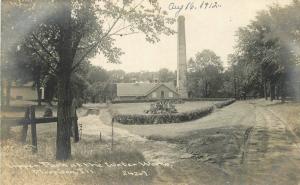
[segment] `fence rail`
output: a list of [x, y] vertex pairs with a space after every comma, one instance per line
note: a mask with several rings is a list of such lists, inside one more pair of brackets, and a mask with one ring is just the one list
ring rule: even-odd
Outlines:
[[[35, 153], [37, 152], [37, 141], [36, 124], [51, 123], [57, 122], [59, 118], [55, 117], [42, 117], [36, 118], [35, 115], [35, 110], [34, 106], [29, 106], [26, 110], [24, 118], [16, 117], [2, 117], [1, 120], [1, 130], [6, 128], [18, 126], [23, 126], [21, 133], [21, 137], [20, 139], [22, 143], [26, 142], [28, 127], [29, 124], [31, 126], [32, 142], [32, 152]], [[72, 125], [74, 133], [74, 141], [77, 142], [79, 141], [79, 136], [77, 119], [76, 110], [74, 114], [72, 117]]]
[[[29, 123], [30, 120], [29, 119], [21, 118], [9, 118], [3, 117], [5, 118], [1, 118], [1, 124], [4, 124], [6, 126], [11, 126], [9, 127], [16, 126], [21, 126], [27, 123]], [[36, 124], [47, 123], [57, 122], [57, 117], [44, 117], [46, 118], [40, 117], [42, 118], [36, 118], [33, 120]]]

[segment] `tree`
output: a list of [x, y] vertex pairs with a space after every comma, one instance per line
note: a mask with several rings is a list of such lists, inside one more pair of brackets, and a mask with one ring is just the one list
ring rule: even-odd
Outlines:
[[[69, 159], [71, 155], [70, 133], [71, 123], [71, 106], [72, 102], [71, 81], [72, 74], [89, 58], [100, 52], [111, 62], [115, 63], [119, 62], [119, 57], [122, 53], [121, 49], [115, 46], [115, 37], [124, 36], [140, 32], [144, 33], [145, 37], [148, 42], [154, 43], [159, 41], [159, 35], [164, 34], [169, 35], [175, 32], [167, 26], [173, 23], [176, 20], [166, 17], [166, 12], [162, 11], [156, 1], [134, 1], [112, 2], [108, 0], [55, 0], [51, 1], [41, 0], [34, 0], [29, 3], [18, 1], [12, 5], [10, 1], [4, 2], [11, 6], [20, 7], [29, 11], [25, 12], [30, 14], [27, 19], [27, 23], [22, 30], [26, 33], [26, 37], [23, 37], [24, 42], [29, 49], [38, 56], [40, 57], [41, 61], [45, 62], [53, 72], [57, 78], [58, 118], [57, 126], [56, 159], [61, 160]], [[19, 22], [25, 17], [21, 16]]]
[[106, 70], [98, 66], [94, 66], [90, 65], [89, 70], [87, 75], [87, 79], [90, 84], [92, 84], [96, 82], [104, 82], [108, 80], [109, 78], [109, 76]]
[[[1, 4], [1, 20], [2, 18], [1, 25], [1, 105], [2, 107], [5, 103], [8, 107], [10, 104], [10, 90], [11, 84], [13, 80], [21, 79], [25, 75], [27, 80], [27, 76], [23, 73], [19, 73], [24, 71], [18, 71], [17, 63], [18, 57], [19, 54], [20, 56], [18, 39], [20, 36], [16, 22], [22, 11], [18, 8], [14, 9], [14, 13], [12, 13], [13, 10], [5, 0]], [[4, 100], [4, 93], [6, 93], [6, 97]], [[5, 86], [7, 88], [2, 88]], [[3, 90], [6, 89], [6, 92]]]
[[[25, 47], [22, 45], [20, 45], [19, 49], [16, 53], [16, 61], [15, 66], [16, 64], [16, 69], [18, 72], [18, 77], [15, 78], [21, 78], [19, 77], [21, 76], [27, 76], [27, 78], [21, 80], [25, 82], [29, 81], [33, 81], [34, 82], [33, 87], [36, 89], [38, 98], [38, 104], [40, 107], [42, 100], [42, 94], [41, 89], [44, 85], [48, 77], [48, 76], [52, 75], [53, 77], [53, 74], [49, 73], [49, 67], [39, 60], [41, 59], [35, 55]], [[25, 74], [27, 75], [19, 75], [21, 74]]]
[[[16, 81], [21, 84], [30, 81], [34, 81], [34, 86], [37, 91], [38, 99], [38, 105], [42, 104], [41, 103], [41, 94], [40, 87], [45, 84], [45, 80], [49, 75], [53, 75], [49, 69], [49, 67], [42, 62], [37, 54], [32, 52], [26, 45], [23, 41], [27, 37], [27, 33], [29, 30], [29, 26], [31, 22], [27, 20], [19, 20], [23, 18], [30, 17], [30, 11], [26, 10], [31, 6], [29, 2], [23, 6], [19, 5], [24, 1], [18, 1], [12, 0], [10, 1], [4, 1], [1, 3], [2, 9], [2, 28], [1, 26], [2, 38], [1, 36], [2, 44], [1, 77], [1, 82], [6, 81], [8, 85], [6, 89], [9, 91], [9, 88], [12, 81]], [[7, 92], [7, 105], [9, 105], [9, 99], [10, 95]], [[46, 60], [50, 58], [45, 56]], [[3, 88], [2, 88], [1, 94], [3, 94]], [[3, 101], [3, 95], [2, 98]]]
[[114, 83], [118, 83], [123, 82], [123, 81], [125, 78], [125, 73], [126, 75], [125, 71], [121, 70], [110, 70], [112, 71], [108, 71], [108, 73], [111, 79]]
[[[286, 92], [288, 81], [287, 75], [291, 69], [295, 64], [299, 55], [297, 51], [297, 47], [299, 44], [299, 37], [300, 25], [298, 24], [299, 20], [299, 16], [300, 6], [298, 0], [293, 3], [285, 7], [280, 7], [277, 5], [270, 7], [267, 11], [263, 11], [258, 14], [255, 20], [251, 22], [248, 26], [239, 29], [237, 33], [238, 41], [236, 48], [237, 49], [234, 55], [239, 58], [237, 63], [243, 68], [246, 83], [242, 84], [244, 89], [249, 92], [251, 88], [263, 95], [267, 99], [269, 95], [271, 100], [281, 95], [282, 99], [286, 96]], [[231, 66], [235, 68], [236, 63]]]
[[174, 72], [170, 71], [166, 68], [163, 68], [159, 70], [158, 73], [158, 77], [160, 82], [167, 82], [174, 81], [176, 79], [175, 74]]
[[48, 102], [49, 105], [52, 106], [52, 101], [55, 96], [56, 96], [57, 90], [57, 80], [55, 76], [52, 76], [50, 75], [46, 77], [44, 84], [44, 94], [46, 102]]
[[106, 91], [107, 87], [111, 82], [110, 78], [109, 80], [109, 75], [107, 71], [101, 67], [89, 65], [89, 70], [87, 76], [88, 87], [87, 94], [90, 98], [93, 103], [97, 102], [104, 101], [106, 100], [106, 96], [111, 96]]
[[223, 70], [222, 63], [219, 56], [216, 55], [213, 51], [209, 50], [203, 50], [202, 52], [198, 52], [195, 56], [195, 58], [190, 59], [188, 63], [189, 81], [192, 82], [190, 89], [191, 90], [193, 95], [197, 97], [203, 96], [204, 97], [208, 97], [217, 96], [219, 90], [222, 84], [221, 75], [221, 74]]

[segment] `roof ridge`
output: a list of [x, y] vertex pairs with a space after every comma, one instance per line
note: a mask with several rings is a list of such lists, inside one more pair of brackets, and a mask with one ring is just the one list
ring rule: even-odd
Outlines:
[[149, 90], [149, 91], [144, 94], [144, 96], [149, 95], [147, 94], [151, 94], [149, 93], [156, 89], [160, 86], [164, 84], [158, 83], [156, 84], [155, 85], [155, 86]]
[[176, 91], [177, 90], [174, 90], [166, 85], [166, 84], [163, 83], [159, 83], [159, 84], [147, 92], [144, 96], [146, 96], [159, 87], [163, 85], [164, 86], [175, 93], [178, 94]]

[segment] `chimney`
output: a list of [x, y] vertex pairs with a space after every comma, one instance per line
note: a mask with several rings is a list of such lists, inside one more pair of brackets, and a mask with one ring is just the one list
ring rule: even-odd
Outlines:
[[180, 98], [188, 98], [187, 87], [187, 73], [186, 54], [186, 48], [185, 29], [185, 20], [184, 16], [179, 16], [177, 22], [178, 26], [177, 37], [177, 90], [180, 96]]

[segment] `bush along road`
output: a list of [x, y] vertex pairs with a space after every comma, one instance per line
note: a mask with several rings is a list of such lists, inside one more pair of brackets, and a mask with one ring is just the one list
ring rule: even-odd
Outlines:
[[179, 113], [174, 113], [152, 114], [142, 114], [144, 115], [138, 114], [118, 114], [114, 116], [114, 120], [120, 123], [125, 124], [154, 124], [175, 123], [181, 123], [183, 122], [195, 120], [205, 116], [211, 113], [212, 113], [215, 108], [221, 108], [225, 106], [227, 106], [235, 102], [235, 99], [230, 99], [223, 101], [219, 102], [214, 105], [199, 109], [196, 109], [192, 111], [183, 112]]

